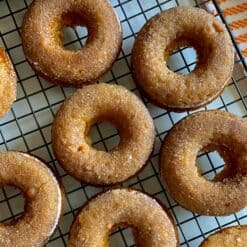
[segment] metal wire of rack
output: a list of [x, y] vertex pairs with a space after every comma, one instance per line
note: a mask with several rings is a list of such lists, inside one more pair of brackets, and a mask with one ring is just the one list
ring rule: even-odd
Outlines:
[[[0, 122], [0, 150], [17, 150], [27, 152], [43, 159], [60, 178], [66, 193], [64, 212], [63, 217], [56, 232], [46, 246], [66, 246], [70, 225], [78, 209], [95, 194], [103, 190], [78, 182], [64, 172], [57, 162], [52, 152], [50, 135], [51, 125], [56, 111], [64, 100], [72, 93], [73, 89], [60, 88], [48, 83], [34, 73], [29, 66], [23, 54], [20, 36], [21, 25], [23, 16], [31, 0], [1, 0], [0, 5], [0, 46], [5, 48], [10, 56], [15, 67], [18, 81], [18, 97], [11, 110]], [[143, 99], [153, 118], [156, 128], [156, 138], [155, 149], [147, 167], [137, 176], [122, 185], [140, 189], [159, 199], [168, 207], [177, 224], [181, 246], [197, 246], [206, 237], [222, 227], [239, 224], [247, 224], [247, 208], [227, 217], [209, 217], [197, 215], [182, 208], [173, 201], [166, 189], [159, 176], [158, 162], [159, 148], [164, 137], [171, 127], [182, 118], [191, 113], [175, 113], [166, 111], [153, 105], [140, 95], [131, 77], [130, 64], [131, 49], [136, 35], [144, 23], [152, 16], [166, 9], [180, 5], [201, 7], [204, 3], [194, 0], [110, 0], [121, 21], [123, 32], [123, 44], [121, 52], [111, 71], [106, 74], [101, 81], [123, 85]], [[237, 55], [235, 61], [235, 67], [232, 81], [222, 95], [204, 109], [219, 109], [232, 112], [244, 118], [247, 116], [247, 68], [246, 63], [233, 37], [216, 1], [214, 1], [215, 6], [219, 13], [218, 17], [225, 23], [231, 36]], [[7, 222], [21, 216], [23, 212], [23, 199], [19, 190], [4, 186], [0, 191], [0, 222]], [[96, 125], [92, 128], [91, 135], [95, 147], [107, 151], [117, 144], [119, 139], [118, 131], [111, 128], [109, 124], [102, 123]], [[195, 67], [197, 57], [190, 55], [194, 52], [189, 48], [181, 48], [171, 54], [170, 68], [178, 73], [188, 73]], [[216, 152], [200, 153], [198, 159], [205, 177], [209, 179], [222, 169], [224, 164]], [[111, 246], [135, 246], [130, 229], [126, 228], [120, 228], [111, 235]], [[83, 46], [86, 36], [85, 30], [79, 28], [74, 31], [70, 30], [65, 33], [65, 47], [73, 49]]]

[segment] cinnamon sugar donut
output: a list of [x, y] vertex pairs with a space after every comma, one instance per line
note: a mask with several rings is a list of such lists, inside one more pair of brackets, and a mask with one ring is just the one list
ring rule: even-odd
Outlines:
[[[247, 125], [246, 121], [232, 114], [217, 110], [205, 111], [189, 116], [174, 126], [165, 138], [160, 155], [160, 163], [161, 173], [173, 198], [185, 208], [202, 215], [228, 215], [241, 209], [247, 205]], [[200, 173], [196, 165], [196, 160], [197, 154], [200, 150], [207, 151], [217, 150], [224, 159], [226, 164], [224, 170], [216, 176], [213, 181], [206, 180]]]
[[25, 200], [25, 205], [23, 217], [5, 224], [3, 223], [0, 224], [0, 246], [16, 246], [20, 247], [35, 246], [43, 246], [47, 241], [54, 231], [58, 223], [62, 209], [62, 197], [59, 185], [52, 173], [41, 161], [27, 154], [12, 151], [10, 152], [0, 152], [0, 182], [1, 186], [7, 185], [16, 186], [21, 190]]
[[[231, 77], [233, 69], [234, 59], [234, 55], [231, 40], [223, 24], [213, 16], [202, 9], [194, 8], [176, 7], [161, 13], [155, 16], [146, 23], [138, 35], [132, 53], [132, 65], [134, 78], [137, 84], [150, 99], [159, 106], [176, 111], [183, 111], [195, 109], [203, 106], [207, 104], [217, 97], [224, 89]], [[181, 75], [169, 70], [166, 63], [170, 53], [177, 48], [183, 46], [191, 46], [196, 49], [198, 56], [198, 61], [195, 70], [187, 75]]]
[[247, 225], [242, 225], [244, 226], [234, 226], [226, 228], [223, 229], [215, 233], [207, 238], [200, 246], [201, 247], [246, 247], [247, 245]]
[[84, 206], [75, 219], [70, 231], [69, 240], [69, 247], [105, 247], [109, 246], [109, 235], [119, 226], [123, 226], [132, 227], [135, 240], [137, 246], [154, 247], [174, 247], [178, 246], [177, 231], [171, 218], [160, 204], [154, 199], [140, 192], [129, 189], [114, 189], [102, 194], [91, 200]]
[[0, 117], [2, 117], [10, 108], [16, 97], [16, 88], [17, 86], [16, 81], [16, 77], [15, 72], [13, 66], [9, 57], [1, 47], [0, 50]]
[[[153, 148], [155, 133], [153, 122], [151, 117], [144, 105], [137, 97], [122, 86], [99, 83], [101, 84], [89, 85], [78, 90], [68, 99], [67, 99], [58, 112], [53, 123], [52, 130], [52, 144], [55, 155], [59, 162], [67, 172], [79, 180], [90, 184], [99, 185], [107, 185], [121, 182], [132, 176], [140, 170], [148, 160]], [[120, 144], [109, 152], [100, 151], [93, 148], [88, 137], [88, 133], [92, 125], [103, 121], [108, 121], [114, 124], [120, 130]]]
[[[122, 41], [122, 36], [120, 23], [115, 13], [108, 0], [93, 1], [89, 0], [34, 0], [30, 6], [24, 18], [22, 29], [22, 39], [24, 52], [32, 68], [41, 76], [48, 80], [61, 86], [80, 87], [91, 82], [96, 80], [108, 70], [109, 70], [119, 53]], [[86, 26], [88, 30], [88, 38], [85, 46], [81, 49], [77, 51], [72, 51], [66, 50], [63, 46], [63, 32], [65, 27], [70, 26], [75, 26], [77, 25]]]

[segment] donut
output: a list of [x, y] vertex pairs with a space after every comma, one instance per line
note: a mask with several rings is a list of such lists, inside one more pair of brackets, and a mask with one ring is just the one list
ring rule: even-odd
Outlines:
[[[165, 138], [160, 153], [160, 166], [161, 174], [173, 198], [186, 209], [202, 215], [229, 215], [247, 206], [247, 125], [246, 121], [230, 113], [216, 110], [206, 111], [191, 115], [175, 125]], [[199, 151], [214, 151], [217, 150], [225, 162], [225, 168], [212, 182], [203, 178], [197, 166], [196, 158]]]
[[[195, 109], [204, 106], [213, 100], [223, 91], [231, 77], [234, 63], [234, 55], [231, 40], [223, 24], [212, 15], [201, 9], [195, 8], [177, 7], [168, 10], [157, 15], [152, 18], [146, 23], [137, 36], [132, 53], [132, 66], [134, 79], [138, 86], [149, 99], [162, 108], [180, 112]], [[187, 75], [182, 75], [172, 72], [167, 66], [167, 61], [170, 53], [179, 47], [190, 46], [194, 47], [198, 55], [198, 60], [195, 70]]]
[[205, 240], [203, 242], [200, 246], [201, 247], [246, 247], [247, 245], [247, 225], [242, 225], [244, 226], [234, 226], [226, 228], [223, 229], [217, 232], [210, 236]]
[[[120, 23], [115, 13], [108, 0], [93, 1], [89, 0], [34, 0], [25, 15], [22, 27], [22, 38], [24, 53], [32, 68], [41, 76], [47, 80], [60, 86], [75, 87], [80, 87], [96, 80], [109, 70], [119, 53], [122, 41], [122, 35]], [[70, 26], [77, 26], [75, 25], [86, 26], [89, 34], [86, 44], [83, 48], [77, 51], [66, 50], [63, 45], [63, 32], [65, 27]]]
[[11, 106], [16, 98], [16, 88], [17, 86], [16, 81], [16, 77], [14, 69], [10, 59], [6, 52], [0, 47], [0, 117], [3, 117], [11, 107]]
[[29, 155], [23, 153], [12, 151], [0, 153], [0, 186], [9, 185], [17, 187], [21, 190], [25, 200], [24, 214], [19, 218], [8, 223], [0, 223], [0, 246], [16, 246], [20, 247], [33, 246], [43, 246], [48, 240], [54, 231], [58, 223], [62, 210], [62, 194], [58, 182], [48, 167], [39, 160]]
[[109, 246], [109, 236], [117, 227], [121, 226], [132, 227], [136, 245], [144, 247], [174, 247], [178, 246], [177, 232], [172, 219], [161, 205], [154, 199], [138, 191], [129, 189], [113, 189], [95, 197], [95, 198], [89, 201], [80, 211], [74, 221], [70, 230], [69, 239], [69, 247], [105, 247]]
[[[77, 90], [69, 99], [67, 99], [57, 113], [52, 126], [52, 146], [56, 157], [62, 167], [71, 175], [81, 181], [94, 185], [107, 185], [119, 183], [124, 181], [130, 177], [135, 175], [146, 163], [153, 149], [155, 133], [153, 122], [151, 117], [148, 111], [144, 105], [137, 97], [122, 86], [101, 83], [99, 84], [89, 85]], [[120, 132], [120, 142], [118, 146], [108, 152], [97, 150], [92, 147], [88, 135], [91, 126], [104, 121], [108, 121], [115, 125]]]

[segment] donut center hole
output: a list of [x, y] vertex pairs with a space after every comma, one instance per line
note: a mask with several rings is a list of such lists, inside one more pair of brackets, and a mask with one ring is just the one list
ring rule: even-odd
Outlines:
[[179, 74], [180, 75], [186, 75], [193, 71], [195, 68], [197, 64], [198, 56], [196, 49], [192, 47], [183, 46], [179, 47], [175, 49], [172, 49], [169, 53], [165, 53], [165, 60], [168, 68], [175, 73]]
[[96, 150], [108, 152], [112, 150], [119, 145], [120, 141], [119, 131], [115, 126], [115, 125], [110, 122], [106, 121], [102, 121], [104, 122], [97, 122], [96, 124], [92, 125], [88, 133], [88, 141]]
[[5, 186], [0, 189], [0, 222], [6, 224], [18, 219], [23, 216], [24, 210], [25, 200], [20, 190], [17, 188], [13, 186]]
[[76, 26], [72, 27], [68, 26], [64, 28], [63, 43], [64, 48], [68, 50], [74, 51], [78, 51], [79, 50], [86, 45], [87, 40], [88, 36], [88, 31], [87, 27], [83, 26]]
[[221, 155], [220, 155], [218, 151], [212, 151], [206, 152], [200, 151], [197, 156], [197, 164], [199, 173], [206, 179], [211, 181], [215, 179], [224, 169], [224, 166], [225, 162]]
[[226, 145], [217, 145], [209, 144], [209, 145], [199, 152], [197, 158], [197, 163], [198, 171], [205, 179], [213, 181], [222, 181], [227, 178], [234, 178], [239, 171], [238, 168], [238, 164], [237, 166], [238, 161], [236, 158], [236, 153], [234, 153], [234, 151], [229, 149]]
[[111, 235], [109, 239], [109, 247], [123, 246], [127, 246], [126, 245], [127, 242], [128, 246], [135, 246], [135, 242], [132, 230], [129, 226], [128, 228], [117, 228]]

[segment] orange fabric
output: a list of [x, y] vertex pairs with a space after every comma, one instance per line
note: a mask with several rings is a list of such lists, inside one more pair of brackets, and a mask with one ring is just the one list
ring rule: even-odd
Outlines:
[[234, 15], [242, 12], [247, 11], [247, 4], [245, 1], [244, 3], [234, 6], [224, 9], [222, 10], [224, 11], [222, 11], [225, 16], [232, 15]]
[[247, 57], [247, 48], [243, 49], [245, 50], [242, 50], [243, 55], [246, 57]]
[[243, 43], [247, 42], [247, 33], [243, 34], [242, 34], [236, 37], [235, 39], [237, 43]]
[[224, 3], [225, 2], [229, 0], [217, 0], [218, 4]]
[[232, 30], [237, 29], [247, 27], [247, 18], [243, 19], [240, 19], [236, 21], [233, 21], [232, 24], [231, 22], [229, 26]]
[[[247, 0], [242, 0], [242, 3], [238, 1], [232, 0], [217, 0], [217, 2], [229, 26], [232, 31], [234, 37], [243, 55], [246, 59], [247, 61], [247, 17]], [[213, 2], [209, 3], [210, 7], [206, 6], [208, 10], [212, 13], [214, 12], [215, 8], [212, 8]]]

